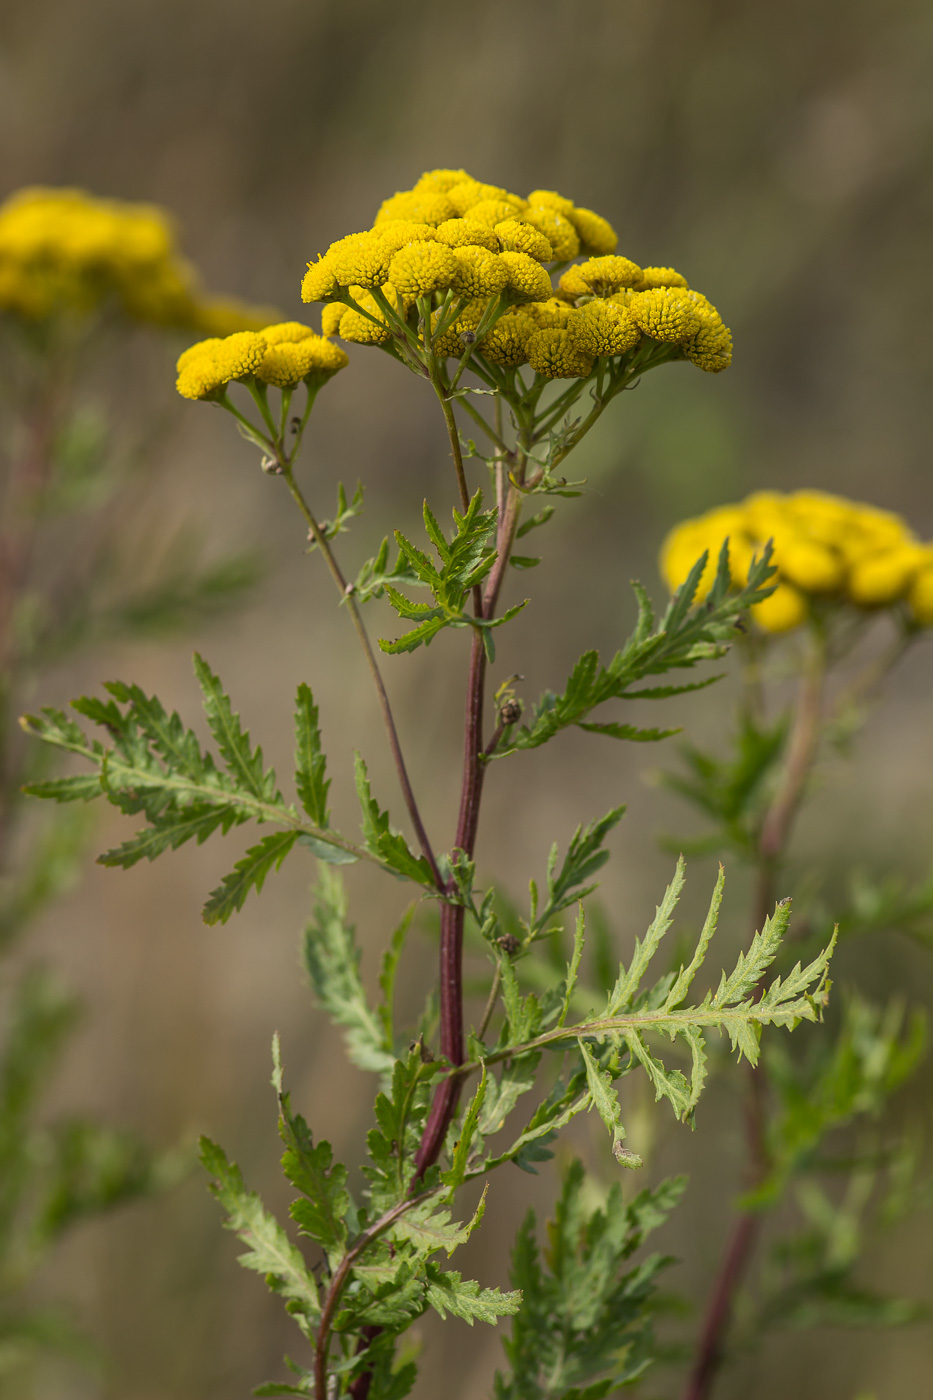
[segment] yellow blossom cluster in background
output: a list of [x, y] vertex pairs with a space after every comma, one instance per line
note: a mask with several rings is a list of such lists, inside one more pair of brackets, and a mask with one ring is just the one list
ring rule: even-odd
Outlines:
[[646, 346], [672, 359], [685, 358], [707, 372], [720, 372], [731, 363], [731, 335], [714, 306], [671, 267], [644, 267], [617, 253], [618, 235], [604, 218], [552, 190], [535, 190], [525, 197], [477, 180], [464, 171], [440, 169], [424, 173], [411, 190], [396, 193], [381, 204], [370, 230], [344, 236], [308, 267], [301, 289], [304, 302], [324, 302], [322, 332], [356, 343], [387, 346], [402, 321], [414, 331], [421, 320], [422, 345], [443, 358], [461, 358], [469, 345], [479, 364], [511, 369], [526, 365], [546, 379], [586, 378], [601, 360], [633, 355]]
[[165, 211], [153, 205], [95, 198], [80, 190], [36, 187], [19, 190], [0, 205], [0, 311], [36, 322], [63, 315], [82, 315], [113, 306], [133, 320], [220, 336], [236, 331], [256, 329], [275, 318], [275, 309], [251, 307], [232, 298], [209, 297], [201, 292], [195, 268], [178, 253], [173, 223]]
[[237, 332], [223, 338], [210, 338], [193, 345], [182, 354], [177, 363], [178, 376], [176, 386], [182, 396], [193, 400], [216, 398], [230, 382], [252, 378], [261, 383], [285, 390], [295, 389], [300, 383], [309, 379], [322, 381], [347, 365], [348, 361], [345, 351], [299, 322], [286, 322], [265, 327], [261, 332]]
[[704, 550], [710, 552], [697, 595], [703, 599], [712, 586], [723, 541], [728, 537], [732, 580], [737, 587], [745, 584], [752, 559], [760, 556], [766, 541], [773, 541], [778, 584], [771, 596], [755, 606], [753, 617], [768, 632], [788, 631], [807, 621], [817, 600], [826, 600], [868, 611], [905, 604], [911, 620], [920, 625], [933, 625], [933, 543], [921, 543], [899, 515], [818, 491], [803, 490], [792, 493], [756, 492], [738, 504], [722, 506], [677, 525], [663, 541], [660, 558], [661, 572], [672, 592], [682, 584]]

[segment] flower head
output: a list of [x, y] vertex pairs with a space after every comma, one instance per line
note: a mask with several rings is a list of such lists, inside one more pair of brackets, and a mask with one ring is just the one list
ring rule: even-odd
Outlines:
[[210, 338], [192, 346], [180, 356], [176, 366], [178, 374], [176, 388], [183, 397], [196, 400], [216, 396], [228, 383], [254, 373], [266, 355], [267, 341], [262, 334], [251, 332], [238, 332], [224, 338]]
[[462, 297], [479, 298], [496, 295], [507, 286], [508, 269], [499, 256], [480, 246], [467, 245], [451, 250], [461, 270], [453, 287]]
[[677, 588], [705, 548], [712, 554], [699, 586], [702, 598], [714, 578], [713, 559], [728, 535], [732, 583], [743, 586], [752, 558], [761, 556], [766, 541], [772, 541], [778, 586], [771, 598], [755, 606], [753, 617], [767, 631], [788, 630], [806, 618], [812, 605], [840, 607], [847, 603], [867, 612], [906, 601], [918, 620], [933, 586], [924, 576], [933, 569], [933, 547], [920, 545], [901, 518], [871, 506], [813, 490], [787, 494], [761, 490], [737, 505], [719, 508], [673, 528], [661, 549], [661, 569], [671, 589]]
[[389, 266], [389, 278], [401, 295], [412, 299], [455, 286], [461, 274], [461, 267], [452, 249], [438, 242], [421, 242], [407, 245], [394, 255]]
[[592, 257], [613, 254], [618, 246], [618, 235], [606, 219], [591, 210], [576, 207], [570, 217], [580, 239], [581, 252]]
[[532, 302], [548, 300], [552, 294], [551, 281], [544, 267], [527, 254], [520, 252], [503, 251], [499, 256], [507, 271], [507, 285], [515, 300]]
[[563, 261], [576, 257], [580, 251], [580, 239], [572, 222], [563, 214], [549, 204], [529, 204], [522, 217], [548, 239], [551, 246], [553, 259]]
[[689, 293], [680, 288], [663, 287], [636, 293], [629, 302], [629, 310], [633, 318], [644, 333], [659, 341], [680, 344], [693, 340], [700, 330], [701, 322]]
[[258, 380], [282, 389], [294, 389], [303, 379], [316, 374], [329, 376], [348, 364], [348, 358], [345, 352], [303, 324], [296, 322], [288, 322], [266, 327], [262, 334], [268, 348], [254, 372]]
[[547, 237], [532, 225], [521, 219], [509, 217], [495, 225], [494, 231], [501, 249], [505, 251], [522, 252], [540, 262], [547, 262], [552, 260], [552, 247]]
[[641, 340], [641, 332], [628, 310], [607, 300], [595, 299], [570, 312], [568, 327], [571, 336], [581, 349], [596, 357], [615, 356], [631, 350]]
[[490, 226], [471, 217], [449, 219], [436, 228], [436, 239], [452, 248], [464, 246], [481, 246], [493, 253], [498, 253], [500, 246], [499, 240]]
[[528, 363], [537, 373], [548, 378], [585, 378], [592, 369], [593, 359], [573, 341], [568, 329], [550, 328], [537, 331], [528, 341], [526, 348]]
[[438, 189], [424, 188], [417, 190], [399, 192], [383, 202], [376, 216], [374, 227], [378, 228], [381, 223], [388, 221], [406, 220], [435, 226], [454, 216], [458, 212], [448, 197]]
[[525, 308], [516, 308], [503, 315], [483, 338], [479, 348], [484, 358], [494, 364], [505, 366], [518, 366], [527, 362], [527, 349], [529, 341], [540, 329]]

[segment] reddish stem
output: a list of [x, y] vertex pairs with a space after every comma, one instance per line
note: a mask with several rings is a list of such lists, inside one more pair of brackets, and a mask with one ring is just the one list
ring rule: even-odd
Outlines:
[[[819, 638], [804, 672], [783, 775], [776, 795], [764, 817], [758, 841], [758, 864], [753, 913], [755, 929], [760, 931], [774, 904], [776, 876], [779, 862], [787, 846], [813, 762], [819, 737], [826, 663], [825, 647]], [[743, 1280], [762, 1224], [760, 1214], [743, 1210], [737, 1215], [708, 1303], [695, 1354], [695, 1360], [682, 1400], [707, 1400], [723, 1358], [725, 1340], [732, 1314], [734, 1298]], [[760, 1065], [748, 1066], [746, 1126], [750, 1190], [762, 1184], [770, 1168], [766, 1132], [766, 1082]]]

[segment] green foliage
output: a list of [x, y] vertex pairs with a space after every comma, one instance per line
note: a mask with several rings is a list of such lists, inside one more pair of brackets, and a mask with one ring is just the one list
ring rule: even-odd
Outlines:
[[635, 1264], [629, 1263], [652, 1231], [662, 1225], [683, 1194], [686, 1178], [675, 1178], [640, 1193], [625, 1205], [621, 1185], [613, 1184], [603, 1208], [587, 1210], [587, 1185], [582, 1164], [575, 1160], [566, 1173], [554, 1220], [548, 1224], [548, 1247], [542, 1259], [535, 1237], [535, 1212], [529, 1212], [521, 1226], [513, 1255], [511, 1281], [522, 1292], [523, 1302], [505, 1349], [511, 1372], [496, 1377], [495, 1400], [600, 1400], [641, 1376], [656, 1352], [650, 1323], [659, 1274], [674, 1261], [656, 1253]]
[[668, 788], [686, 799], [716, 825], [715, 834], [698, 842], [688, 843], [694, 851], [722, 850], [723, 840], [745, 858], [753, 858], [756, 852], [764, 803], [769, 799], [777, 768], [784, 756], [788, 730], [787, 720], [783, 716], [772, 725], [758, 725], [749, 714], [743, 714], [733, 742], [733, 751], [722, 760], [687, 743], [679, 749], [687, 773], [661, 772], [661, 782]]
[[366, 764], [357, 753], [355, 757], [356, 787], [361, 809], [362, 819], [361, 823], [366, 849], [397, 875], [433, 889], [435, 884], [433, 874], [424, 856], [415, 857], [402, 836], [390, 828], [388, 813], [379, 808], [378, 804], [372, 797]]
[[335, 1023], [344, 1028], [347, 1052], [350, 1059], [361, 1068], [383, 1073], [391, 1070], [394, 1063], [391, 1005], [394, 974], [412, 912], [408, 912], [395, 931], [383, 968], [382, 983], [385, 1000], [377, 1010], [371, 1010], [360, 975], [360, 953], [353, 928], [347, 919], [348, 905], [343, 883], [336, 871], [322, 865], [315, 891], [313, 918], [306, 928], [303, 941], [304, 962], [317, 998]]
[[398, 546], [416, 580], [431, 590], [435, 605], [411, 602], [386, 580], [383, 585], [391, 604], [403, 620], [416, 622], [417, 626], [395, 641], [379, 640], [382, 650], [391, 654], [410, 651], [427, 644], [446, 627], [471, 627], [481, 629], [489, 660], [495, 659], [491, 631], [507, 622], [525, 607], [525, 602], [508, 609], [500, 618], [487, 620], [467, 611], [466, 604], [472, 592], [488, 575], [496, 559], [496, 550], [487, 543], [496, 529], [496, 511], [481, 511], [482, 492], [477, 490], [464, 514], [453, 509], [455, 532], [449, 542], [425, 501], [423, 511], [426, 532], [440, 560], [439, 569], [428, 555], [411, 543], [400, 531], [395, 531]]
[[[723, 547], [715, 583], [701, 606], [691, 607], [708, 556], [703, 555], [669, 605], [656, 628], [653, 608], [644, 589], [635, 584], [639, 613], [632, 636], [606, 667], [601, 665], [597, 651], [586, 651], [573, 669], [562, 694], [547, 691], [535, 707], [530, 724], [520, 726], [493, 756], [499, 758], [516, 750], [540, 747], [563, 729], [573, 725], [616, 738], [652, 742], [677, 731], [638, 728], [627, 724], [590, 722], [588, 718], [594, 709], [612, 699], [665, 698], [698, 686], [674, 684], [633, 690], [643, 679], [678, 669], [690, 669], [703, 661], [721, 657], [735, 636], [742, 613], [770, 592], [769, 582], [772, 572], [769, 549], [750, 569], [746, 587], [739, 591], [731, 590], [727, 546]], [[710, 678], [699, 685], [711, 684]]]
[[78, 1004], [45, 969], [33, 968], [8, 990], [5, 1008], [6, 1032], [0, 1056], [0, 1378], [9, 1373], [14, 1385], [31, 1359], [47, 1351], [63, 1352], [87, 1364], [95, 1361], [93, 1350], [61, 1309], [36, 1307], [28, 1298], [28, 1288], [42, 1266], [50, 1249], [77, 1224], [175, 1183], [187, 1168], [186, 1153], [155, 1156], [134, 1136], [76, 1116], [47, 1121], [43, 1103], [50, 1081], [61, 1063], [79, 1016]]
[[[30, 783], [27, 792], [61, 802], [87, 800], [102, 795], [128, 815], [143, 814], [147, 823], [135, 836], [100, 857], [100, 863], [128, 868], [143, 858], [150, 860], [193, 839], [200, 844], [218, 830], [224, 833], [245, 822], [272, 823], [282, 829], [254, 844], [209, 898], [203, 911], [206, 923], [224, 923], [282, 862], [299, 839], [323, 859], [341, 863], [366, 854], [327, 825], [324, 761], [314, 704], [307, 686], [299, 687], [296, 716], [297, 746], [296, 782], [302, 804], [320, 820], [308, 822], [281, 796], [274, 771], [265, 768], [261, 748], [254, 749], [218, 678], [198, 655], [194, 666], [204, 698], [204, 708], [220, 759], [203, 750], [195, 732], [138, 687], [112, 681], [105, 686], [112, 700], [81, 697], [72, 708], [107, 732], [111, 745], [90, 737], [61, 711], [48, 709], [23, 721], [25, 726], [48, 744], [87, 759], [97, 772]], [[385, 848], [392, 868], [397, 869], [404, 843], [386, 830], [369, 847], [376, 856]], [[400, 873], [421, 869], [413, 859]]]

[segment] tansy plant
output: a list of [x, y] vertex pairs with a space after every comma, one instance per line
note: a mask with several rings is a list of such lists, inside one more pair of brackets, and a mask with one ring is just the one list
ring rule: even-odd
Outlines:
[[18, 1400], [30, 1393], [37, 1365], [55, 1352], [99, 1360], [62, 1305], [38, 1294], [56, 1243], [78, 1223], [178, 1178], [180, 1156], [154, 1157], [134, 1135], [74, 1112], [48, 1117], [45, 1090], [68, 1050], [81, 1007], [47, 966], [12, 966], [13, 956], [27, 957], [29, 933], [73, 881], [92, 838], [86, 811], [41, 811], [23, 800], [21, 787], [48, 775], [44, 751], [26, 742], [14, 719], [49, 669], [116, 635], [142, 636], [190, 624], [240, 596], [257, 571], [248, 556], [204, 562], [186, 539], [160, 540], [151, 523], [151, 445], [159, 440], [153, 423], [111, 426], [112, 406], [95, 406], [89, 384], [109, 353], [132, 354], [131, 336], [163, 342], [174, 331], [230, 332], [267, 321], [271, 313], [202, 294], [195, 271], [180, 255], [169, 215], [156, 207], [102, 200], [76, 190], [27, 189], [0, 203], [0, 784], [0, 969], [3, 975], [3, 1027], [0, 1036], [0, 1393]]
[[[308, 265], [301, 296], [323, 303], [322, 334], [294, 321], [207, 339], [178, 360], [178, 392], [226, 409], [291, 495], [367, 660], [408, 826], [403, 833], [372, 792], [364, 758], [355, 761], [361, 830], [337, 831], [330, 818], [327, 767], [312, 670], [296, 694], [294, 797], [283, 792], [207, 661], [195, 657], [212, 746], [139, 686], [117, 682], [73, 705], [79, 719], [49, 709], [23, 723], [44, 741], [86, 762], [88, 769], [31, 784], [31, 792], [63, 802], [104, 797], [141, 824], [103, 863], [125, 867], [236, 827], [263, 828], [204, 905], [206, 922], [225, 922], [287, 857], [315, 858], [319, 873], [303, 953], [318, 1002], [343, 1031], [349, 1058], [377, 1078], [374, 1119], [366, 1140], [363, 1190], [351, 1193], [348, 1171], [288, 1097], [277, 1043], [273, 1074], [297, 1239], [268, 1212], [218, 1145], [204, 1141], [203, 1159], [249, 1266], [282, 1296], [307, 1344], [288, 1381], [263, 1386], [258, 1394], [395, 1400], [411, 1391], [416, 1368], [402, 1335], [428, 1309], [472, 1323], [513, 1316], [498, 1400], [598, 1400], [638, 1377], [651, 1360], [654, 1286], [665, 1259], [632, 1257], [680, 1197], [683, 1181], [624, 1190], [641, 1160], [622, 1123], [618, 1081], [640, 1074], [680, 1121], [692, 1124], [707, 1074], [710, 1036], [756, 1067], [763, 1027], [791, 1028], [823, 1016], [833, 936], [774, 976], [791, 909], [771, 898], [745, 926], [745, 951], [704, 993], [694, 987], [715, 935], [724, 885], [720, 871], [697, 942], [658, 971], [685, 877], [682, 858], [647, 931], [620, 966], [588, 951], [585, 904], [623, 808], [615, 807], [549, 850], [544, 883], [530, 881], [528, 909], [516, 914], [473, 862], [485, 780], [493, 769], [575, 727], [617, 742], [659, 740], [669, 731], [627, 723], [623, 700], [661, 701], [710, 683], [693, 672], [755, 627], [747, 619], [775, 596], [768, 532], [749, 534], [739, 579], [718, 529], [697, 547], [660, 619], [639, 585], [637, 626], [608, 660], [587, 649], [567, 678], [526, 709], [512, 687], [499, 629], [525, 613], [527, 600], [510, 598], [512, 572], [540, 562], [518, 551], [580, 487], [564, 475], [565, 461], [613, 399], [660, 365], [684, 360], [709, 373], [729, 366], [731, 336], [711, 303], [672, 268], [643, 266], [622, 255], [607, 220], [550, 190], [522, 197], [454, 170], [435, 170], [382, 204], [371, 229], [344, 237]], [[340, 488], [334, 514], [325, 521], [300, 454], [315, 397], [349, 361], [330, 336], [381, 349], [425, 382], [444, 418], [453, 473], [439, 478], [423, 508], [424, 539], [395, 532], [369, 560], [338, 558], [337, 542], [363, 504]], [[466, 1221], [457, 1212], [461, 1189], [510, 1162], [530, 1172], [552, 1157], [559, 1132], [590, 1109], [605, 1123], [607, 1170], [623, 1174], [595, 1212], [578, 1163], [565, 1173], [547, 1250], [540, 1253], [533, 1215], [520, 1228], [509, 1291], [466, 1277], [446, 1261], [480, 1224], [486, 1196]], [[379, 655], [412, 652], [449, 627], [461, 631], [465, 692], [464, 749], [457, 825], [445, 834], [426, 830], [383, 679]], [[376, 1006], [366, 997], [340, 866], [374, 864], [440, 913], [438, 988], [416, 1026], [397, 1025], [392, 994], [412, 910], [387, 929]], [[480, 1001], [464, 998], [463, 938], [486, 950], [489, 976]], [[373, 598], [387, 598], [401, 622], [373, 647], [365, 619]]]
[[[728, 536], [732, 585], [741, 588], [764, 539], [772, 542], [777, 587], [753, 611], [751, 628], [738, 640], [744, 663], [739, 705], [728, 755], [685, 746], [684, 768], [663, 778], [713, 825], [710, 835], [692, 843], [696, 852], [730, 853], [753, 869], [751, 922], [770, 908], [777, 888], [802, 887], [803, 943], [796, 941], [793, 958], [821, 945], [828, 921], [816, 871], [797, 871], [791, 841], [815, 771], [829, 749], [850, 743], [871, 697], [903, 654], [933, 623], [933, 545], [920, 542], [902, 518], [873, 507], [813, 490], [790, 493], [762, 492], [675, 526], [662, 545], [660, 567], [672, 591], [683, 585], [699, 549], [718, 550]], [[728, 1353], [778, 1326], [899, 1324], [925, 1316], [926, 1308], [913, 1300], [888, 1295], [867, 1275], [863, 1255], [874, 1231], [915, 1211], [928, 1195], [917, 1132], [886, 1110], [894, 1093], [920, 1063], [925, 1039], [923, 1011], [908, 1009], [901, 995], [884, 1002], [853, 987], [847, 978], [836, 1016], [803, 1058], [769, 1042], [744, 1077], [745, 1186], [711, 1280], [684, 1393], [685, 1400], [705, 1400]], [[933, 942], [933, 883], [913, 888], [888, 872], [861, 872], [836, 904], [842, 943], [899, 932], [929, 948]], [[701, 598], [715, 587], [708, 564], [696, 591]], [[796, 679], [797, 695], [787, 704], [787, 676]]]

